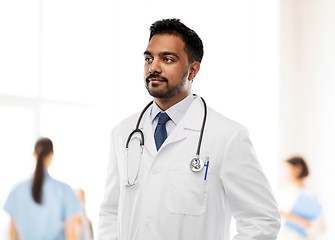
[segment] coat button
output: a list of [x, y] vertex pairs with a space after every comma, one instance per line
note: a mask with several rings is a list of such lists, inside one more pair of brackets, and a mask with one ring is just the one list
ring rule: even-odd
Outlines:
[[147, 217], [146, 222], [145, 220], [146, 225], [150, 225], [154, 222], [153, 221], [152, 217], [148, 216], [150, 217]]

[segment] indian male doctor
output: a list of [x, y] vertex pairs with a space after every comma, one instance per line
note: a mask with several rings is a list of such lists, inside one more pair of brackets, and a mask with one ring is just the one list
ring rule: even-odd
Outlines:
[[112, 134], [105, 194], [100, 211], [98, 240], [230, 240], [230, 223], [233, 216], [236, 220], [237, 235], [234, 240], [275, 240], [280, 226], [280, 216], [268, 182], [257, 160], [246, 129], [238, 123], [228, 119], [207, 106], [204, 100], [199, 96], [192, 94], [191, 90], [193, 81], [200, 68], [203, 52], [203, 44], [196, 32], [187, 27], [179, 19], [164, 19], [151, 24], [149, 42], [144, 53], [145, 64], [144, 71], [145, 86], [154, 100], [146, 108], [123, 121], [113, 129]]

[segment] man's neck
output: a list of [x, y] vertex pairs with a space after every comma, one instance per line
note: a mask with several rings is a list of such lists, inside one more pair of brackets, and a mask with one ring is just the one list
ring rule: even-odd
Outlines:
[[154, 98], [154, 100], [158, 106], [162, 111], [165, 111], [174, 105], [181, 101], [189, 95], [189, 93], [188, 93], [184, 95], [178, 95], [178, 96], [167, 99], [158, 98]]

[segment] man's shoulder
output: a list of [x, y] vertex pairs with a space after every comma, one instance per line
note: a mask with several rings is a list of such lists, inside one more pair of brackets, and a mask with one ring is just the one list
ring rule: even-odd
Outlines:
[[[241, 131], [247, 131], [247, 129], [242, 125], [236, 121], [231, 119], [220, 113], [214, 109], [209, 105], [207, 105], [207, 115], [206, 126], [210, 126], [210, 129], [217, 131], [224, 130], [225, 133], [230, 132]], [[201, 107], [203, 108], [203, 105], [200, 101], [200, 97], [197, 97], [198, 101], [194, 101], [194, 103], [196, 107], [190, 108], [194, 111], [199, 111], [199, 105], [202, 105]]]
[[210, 124], [212, 126], [216, 126], [217, 131], [218, 130], [222, 130], [232, 132], [236, 132], [243, 131], [247, 132], [248, 131], [247, 128], [238, 122], [227, 117], [210, 107], [208, 107], [208, 124]]
[[127, 117], [119, 122], [116, 126], [117, 127], [121, 127], [125, 125], [128, 125], [133, 123], [137, 124], [136, 123], [139, 117], [140, 113], [139, 111]]
[[126, 129], [132, 128], [135, 129], [136, 125], [137, 122], [140, 114], [140, 112], [137, 112], [122, 120], [113, 128], [112, 132], [118, 132], [122, 131]]

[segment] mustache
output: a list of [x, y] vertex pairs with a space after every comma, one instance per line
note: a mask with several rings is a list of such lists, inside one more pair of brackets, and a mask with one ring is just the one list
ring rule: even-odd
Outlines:
[[159, 79], [159, 80], [168, 82], [168, 79], [164, 77], [159, 75], [159, 74], [152, 73], [151, 75], [150, 73], [150, 75], [146, 77], [146, 81], [150, 81], [152, 77], [153, 78]]

